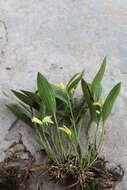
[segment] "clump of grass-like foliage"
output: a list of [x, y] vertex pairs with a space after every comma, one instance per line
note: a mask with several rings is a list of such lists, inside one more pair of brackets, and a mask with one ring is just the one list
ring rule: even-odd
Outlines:
[[[112, 88], [105, 100], [101, 98], [102, 88], [101, 82], [105, 71], [106, 63], [106, 58], [104, 58], [101, 67], [91, 83], [88, 83], [84, 78], [84, 72], [75, 74], [67, 83], [64, 87], [63, 83], [53, 85], [40, 73], [38, 73], [37, 80], [37, 88], [35, 92], [26, 91], [24, 90], [18, 91], [12, 90], [13, 94], [18, 98], [19, 106], [17, 107], [8, 105], [8, 108], [20, 119], [33, 128], [36, 134], [38, 144], [39, 142], [40, 147], [44, 149], [49, 159], [48, 164], [49, 167], [48, 172], [51, 177], [73, 189], [82, 190], [101, 190], [114, 189], [117, 183], [121, 181], [123, 174], [123, 170], [119, 167], [109, 169], [106, 165], [105, 159], [100, 157], [101, 148], [104, 140], [105, 130], [105, 123], [111, 112], [115, 101], [120, 91], [121, 83], [119, 83]], [[85, 147], [82, 147], [81, 140], [81, 134], [84, 130], [83, 129], [84, 127], [88, 138]], [[75, 93], [78, 85], [81, 85], [82, 93], [81, 98], [77, 98]], [[90, 139], [88, 135], [89, 130], [94, 122], [94, 132]], [[88, 121], [88, 114], [89, 116], [89, 122], [86, 122], [86, 117]]]

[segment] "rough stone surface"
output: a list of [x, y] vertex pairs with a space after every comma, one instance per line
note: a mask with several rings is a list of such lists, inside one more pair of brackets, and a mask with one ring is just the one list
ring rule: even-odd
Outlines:
[[[108, 59], [108, 65], [103, 84], [104, 84], [104, 96], [116, 82], [122, 81], [122, 90], [110, 118], [107, 123], [107, 135], [103, 151], [106, 156], [106, 158], [110, 160], [112, 164], [121, 163], [125, 170], [125, 176], [123, 181], [117, 189], [120, 190], [127, 190], [127, 116], [127, 34], [127, 0], [122, 1], [120, 0], [98, 0], [94, 1], [90, 0], [5, 0], [0, 0], [0, 144], [1, 160], [4, 155], [3, 150], [13, 141], [19, 132], [23, 134], [24, 143], [28, 145], [32, 152], [38, 147], [33, 137], [34, 135], [32, 130], [25, 126], [22, 122], [18, 122], [15, 128], [9, 134], [8, 129], [15, 118], [8, 110], [5, 106], [6, 103], [12, 102], [2, 94], [2, 91], [6, 91], [12, 88], [15, 89], [33, 89], [35, 86], [35, 81], [37, 72], [40, 71], [53, 82], [66, 82], [74, 73], [85, 69], [85, 77], [90, 80], [94, 75], [98, 68], [102, 59], [106, 55]], [[54, 185], [47, 186], [45, 189], [57, 189]]]

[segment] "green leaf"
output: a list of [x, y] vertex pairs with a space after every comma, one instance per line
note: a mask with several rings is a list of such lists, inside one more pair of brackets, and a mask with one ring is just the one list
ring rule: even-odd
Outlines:
[[49, 111], [54, 112], [56, 112], [56, 105], [55, 94], [53, 89], [52, 86], [44, 76], [40, 73], [38, 73], [37, 82], [38, 89], [41, 100], [43, 101]]
[[54, 89], [55, 97], [67, 104], [68, 104], [68, 99], [66, 93], [62, 90], [61, 90], [56, 87], [54, 86], [56, 85], [52, 85], [53, 89]]
[[69, 81], [66, 87], [67, 91], [70, 93], [72, 89], [76, 89], [78, 84], [82, 78], [84, 73], [84, 70], [82, 73], [78, 73], [73, 76]]
[[84, 96], [89, 108], [92, 121], [97, 121], [97, 118], [95, 106], [93, 106], [94, 101], [90, 88], [89, 90], [89, 85], [87, 83], [83, 78], [81, 81], [82, 90], [84, 95]]
[[43, 102], [41, 102], [40, 105], [39, 115], [39, 119], [42, 120], [45, 116], [46, 112], [46, 108]]
[[[39, 103], [38, 105], [39, 100], [39, 96], [38, 99], [37, 101], [37, 94], [36, 96], [36, 100], [35, 97], [34, 93], [32, 94], [31, 92], [25, 91], [22, 90], [23, 93], [13, 90], [11, 90], [13, 93], [19, 100], [28, 105], [31, 107], [32, 107], [38, 110], [39, 108]], [[27, 95], [24, 95], [25, 94]]]
[[7, 105], [8, 109], [18, 118], [24, 122], [28, 125], [33, 128], [33, 124], [30, 118], [24, 113], [17, 108], [13, 107], [14, 106]]
[[68, 87], [79, 74], [80, 73], [76, 73], [76, 74], [72, 76], [72, 78], [68, 81], [67, 86]]
[[103, 78], [106, 66], [106, 57], [105, 57], [98, 72], [93, 80], [92, 85], [92, 92], [95, 98], [97, 97], [97, 101], [100, 96], [101, 94], [100, 88], [101, 90], [101, 82]]
[[76, 127], [78, 138], [80, 137], [81, 128], [82, 128], [84, 121], [84, 115], [83, 113], [80, 117], [80, 118], [77, 124], [76, 123]]
[[41, 101], [40, 97], [37, 95], [37, 93], [23, 90], [21, 90], [21, 92], [28, 96], [30, 98], [34, 101], [38, 103], [42, 102]]
[[101, 84], [97, 86], [99, 87], [96, 88], [96, 92], [94, 96], [95, 96], [95, 101], [99, 101], [100, 98], [102, 93], [102, 85]]
[[107, 121], [106, 120], [110, 114], [111, 112], [116, 99], [120, 91], [121, 85], [121, 83], [119, 83], [114, 87], [113, 87], [106, 99], [104, 105], [103, 104], [102, 117], [103, 121]]
[[13, 90], [11, 90], [16, 97], [23, 102], [28, 105], [32, 106], [33, 102], [28, 96], [26, 96], [23, 94], [17, 91]]
[[31, 116], [32, 114], [32, 112], [31, 107], [30, 107], [27, 105], [26, 105], [20, 101], [18, 101], [19, 104], [23, 110], [24, 112], [25, 110], [27, 114], [28, 112]]

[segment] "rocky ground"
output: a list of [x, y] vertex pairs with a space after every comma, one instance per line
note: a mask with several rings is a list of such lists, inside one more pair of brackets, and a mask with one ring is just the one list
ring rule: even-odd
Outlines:
[[[104, 56], [107, 56], [108, 62], [107, 71], [103, 82], [104, 86], [104, 96], [110, 89], [115, 84], [120, 81], [122, 82], [122, 89], [112, 114], [107, 123], [107, 135], [103, 149], [103, 153], [112, 164], [121, 163], [125, 170], [125, 176], [123, 181], [119, 187], [118, 185], [118, 190], [127, 190], [127, 116], [127, 0], [122, 1], [120, 0], [98, 0], [94, 1], [90, 0], [19, 0], [0, 0], [0, 146], [1, 160], [4, 155], [3, 150], [18, 136], [18, 132], [22, 133], [25, 144], [26, 144], [33, 153], [38, 147], [33, 137], [34, 135], [31, 129], [27, 128], [22, 122], [18, 122], [11, 132], [8, 132], [9, 127], [15, 118], [4, 105], [11, 102], [8, 98], [4, 96], [2, 92], [11, 89], [19, 89], [23, 88], [27, 90], [35, 88], [35, 81], [37, 72], [40, 71], [54, 83], [63, 82], [65, 83], [74, 73], [79, 72], [85, 69], [85, 77], [90, 80], [94, 75], [98, 68]], [[46, 190], [61, 189], [61, 187], [57, 187], [53, 184], [48, 183], [44, 186]]]

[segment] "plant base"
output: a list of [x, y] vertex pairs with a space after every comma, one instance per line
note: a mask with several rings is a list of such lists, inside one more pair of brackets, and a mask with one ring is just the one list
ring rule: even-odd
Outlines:
[[49, 170], [49, 174], [51, 178], [57, 180], [58, 182], [63, 184], [67, 186], [68, 189], [75, 190], [114, 190], [117, 184], [121, 181], [124, 174], [124, 173], [123, 169], [119, 166], [118, 166], [115, 168], [108, 168], [107, 165], [107, 160], [106, 162], [104, 158], [97, 158], [97, 159], [90, 167], [86, 167], [82, 168], [69, 161], [67, 161], [64, 163], [52, 165]]

